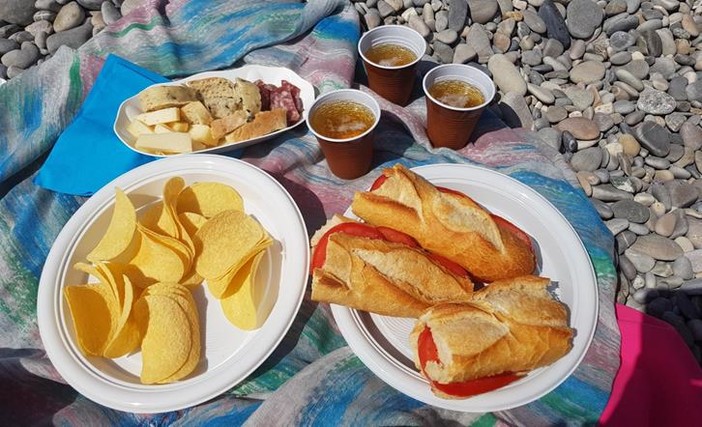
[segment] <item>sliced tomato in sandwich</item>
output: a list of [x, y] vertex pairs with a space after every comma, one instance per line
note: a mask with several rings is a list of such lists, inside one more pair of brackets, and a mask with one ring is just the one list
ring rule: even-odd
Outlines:
[[[391, 228], [382, 226], [377, 227], [362, 223], [354, 222], [343, 222], [331, 228], [322, 236], [313, 253], [311, 265], [311, 271], [317, 268], [322, 268], [326, 258], [326, 253], [329, 237], [333, 234], [341, 232], [360, 237], [384, 240], [390, 242], [403, 244], [412, 248], [422, 248], [414, 238], [407, 234]], [[441, 265], [453, 274], [463, 277], [469, 277], [468, 272], [456, 263], [438, 255], [427, 252], [425, 254], [437, 264]]]
[[324, 264], [326, 257], [326, 251], [330, 235], [340, 232], [343, 232], [351, 235], [376, 239], [385, 239], [382, 233], [372, 226], [366, 224], [355, 222], [343, 222], [329, 229], [322, 237], [316, 247], [313, 254], [311, 266], [312, 271], [317, 268], [321, 268]]
[[[502, 387], [519, 379], [522, 376], [511, 373], [507, 373], [488, 377], [465, 381], [446, 384], [430, 380], [433, 388], [451, 396], [465, 398], [479, 394], [485, 393]], [[430, 328], [425, 327], [419, 335], [418, 339], [417, 348], [420, 365], [423, 372], [428, 361], [439, 361], [438, 350], [434, 341]]]

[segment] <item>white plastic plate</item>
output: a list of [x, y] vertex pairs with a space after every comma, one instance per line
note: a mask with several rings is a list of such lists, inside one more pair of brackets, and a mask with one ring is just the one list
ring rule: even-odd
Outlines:
[[[436, 185], [460, 191], [469, 196], [492, 212], [508, 220], [528, 233], [537, 242], [540, 267], [539, 275], [549, 277], [556, 285], [555, 292], [560, 301], [568, 305], [570, 326], [576, 331], [571, 351], [552, 365], [532, 371], [522, 379], [496, 390], [464, 399], [443, 399], [433, 394], [429, 384], [416, 369], [413, 362], [413, 351], [409, 344], [409, 335], [415, 323], [414, 319], [386, 317], [332, 304], [331, 308], [340, 330], [354, 352], [377, 376], [394, 388], [420, 401], [437, 407], [464, 412], [489, 412], [506, 410], [523, 405], [538, 399], [557, 387], [574, 371], [585, 355], [594, 335], [598, 316], [598, 292], [595, 272], [582, 242], [568, 221], [550, 202], [531, 188], [503, 174], [476, 166], [457, 164], [438, 164], [413, 168], [415, 172], [423, 176]], [[350, 209], [344, 215], [354, 217]]]
[[[298, 312], [307, 283], [309, 251], [306, 229], [300, 211], [286, 190], [268, 174], [256, 167], [240, 160], [214, 155], [201, 155], [161, 159], [135, 169], [114, 180], [96, 193], [74, 214], [59, 234], [50, 251], [41, 275], [37, 306], [40, 333], [49, 358], [66, 381], [86, 397], [105, 406], [129, 412], [150, 413], [170, 411], [192, 406], [216, 396], [240, 382], [261, 365], [284, 337]], [[193, 292], [200, 314], [203, 355], [194, 373], [182, 381], [163, 385], [142, 385], [139, 380], [141, 365], [140, 352], [116, 359], [84, 356], [77, 346], [69, 311], [62, 294], [66, 285], [93, 281], [86, 274], [72, 268], [76, 262], [83, 261], [103, 234], [112, 215], [116, 187], [123, 189], [137, 209], [161, 199], [164, 182], [174, 176], [181, 176], [188, 184], [205, 181], [218, 181], [235, 187], [244, 200], [246, 212], [256, 218], [275, 240], [273, 246], [266, 251], [256, 276], [256, 285], [266, 289], [263, 304], [271, 309], [270, 315], [260, 329], [245, 332], [233, 326], [224, 316], [219, 301], [211, 295], [205, 283]]]

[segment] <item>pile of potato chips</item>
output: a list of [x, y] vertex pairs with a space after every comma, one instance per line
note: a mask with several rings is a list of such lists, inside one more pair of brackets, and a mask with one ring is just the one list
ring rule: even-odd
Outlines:
[[141, 349], [142, 359], [141, 382], [145, 384], [167, 383], [179, 380], [192, 373], [200, 362], [201, 346], [199, 311], [190, 290], [206, 280], [210, 293], [220, 301], [225, 316], [237, 327], [248, 330], [260, 327], [267, 315], [258, 309], [263, 296], [253, 280], [265, 251], [273, 242], [266, 230], [252, 217], [244, 212], [243, 200], [237, 191], [229, 185], [215, 182], [200, 182], [187, 186], [181, 177], [173, 177], [164, 184], [162, 199], [150, 205], [139, 215], [128, 196], [118, 187], [111, 220], [105, 233], [95, 247], [87, 256], [88, 263], [77, 263], [74, 267], [96, 278], [97, 282], [65, 286], [64, 293], [72, 318], [79, 348], [87, 355], [117, 358]]

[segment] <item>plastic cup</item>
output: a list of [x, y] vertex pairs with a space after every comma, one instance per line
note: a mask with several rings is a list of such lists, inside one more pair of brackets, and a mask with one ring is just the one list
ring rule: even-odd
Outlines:
[[[475, 127], [484, 109], [491, 101], [495, 94], [495, 87], [491, 78], [478, 68], [462, 64], [444, 64], [431, 69], [425, 76], [423, 80], [423, 89], [426, 96], [427, 116], [427, 133], [433, 147], [447, 147], [453, 149], [460, 149], [466, 146]], [[482, 93], [484, 100], [482, 104], [467, 108], [460, 108], [447, 105], [433, 98], [429, 93], [429, 89], [434, 83], [443, 80], [457, 80], [464, 81], [478, 88]]]
[[[359, 53], [362, 58], [367, 75], [369, 88], [384, 98], [398, 105], [405, 106], [408, 102], [411, 96], [416, 78], [416, 66], [426, 51], [426, 41], [418, 32], [406, 26], [400, 25], [385, 25], [374, 28], [363, 34], [358, 44]], [[371, 47], [386, 43], [399, 45], [410, 49], [417, 57], [411, 63], [399, 66], [389, 66], [377, 64], [370, 61], [365, 54]]]
[[[380, 120], [381, 112], [378, 102], [367, 94], [355, 89], [343, 89], [326, 93], [317, 98], [311, 107], [307, 119], [308, 127], [316, 137], [331, 172], [336, 176], [343, 179], [354, 179], [364, 175], [371, 170], [373, 155], [374, 130]], [[341, 101], [354, 102], [365, 106], [373, 113], [374, 121], [370, 128], [358, 135], [344, 139], [336, 139], [328, 137], [318, 132], [312, 125], [311, 120], [322, 105]]]

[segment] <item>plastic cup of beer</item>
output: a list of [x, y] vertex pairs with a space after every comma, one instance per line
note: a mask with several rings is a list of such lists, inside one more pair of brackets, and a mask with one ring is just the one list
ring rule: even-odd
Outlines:
[[308, 127], [316, 137], [331, 172], [338, 177], [344, 179], [354, 179], [364, 175], [370, 171], [373, 159], [374, 131], [380, 119], [381, 113], [379, 105], [375, 99], [366, 93], [353, 89], [343, 89], [326, 93], [318, 97], [310, 108], [307, 120]]
[[418, 32], [406, 26], [400, 25], [385, 25], [374, 28], [363, 34], [358, 44], [359, 53], [362, 58], [367, 75], [370, 89], [386, 99], [401, 106], [406, 106], [411, 96], [416, 78], [416, 65], [422, 57], [426, 51], [426, 41]]
[[426, 96], [427, 116], [427, 133], [433, 147], [447, 147], [453, 149], [460, 149], [466, 146], [477, 123], [483, 111], [493, 98], [495, 94], [495, 87], [491, 78], [481, 70], [472, 66], [461, 64], [444, 64], [431, 69], [425, 76], [423, 80], [423, 89]]

